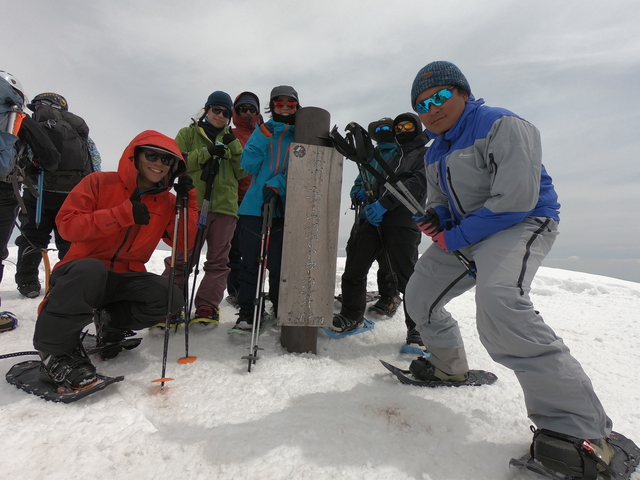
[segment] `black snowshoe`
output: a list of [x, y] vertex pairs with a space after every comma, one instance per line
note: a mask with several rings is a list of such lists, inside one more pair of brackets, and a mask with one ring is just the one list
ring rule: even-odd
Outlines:
[[380, 359], [383, 366], [397, 377], [400, 382], [404, 384], [422, 387], [440, 387], [479, 386], [492, 384], [497, 380], [497, 376], [491, 372], [480, 370], [469, 370], [465, 380], [461, 381], [433, 380], [422, 380], [415, 377], [410, 370], [403, 370]]
[[37, 396], [49, 401], [67, 403], [71, 403], [104, 389], [109, 385], [123, 380], [125, 376], [111, 377], [95, 374], [95, 381], [91, 384], [79, 390], [75, 390], [64, 386], [61, 386], [43, 377], [41, 372], [42, 362], [38, 360], [32, 360], [19, 363], [14, 365], [5, 376], [7, 382], [26, 392]]
[[603, 477], [613, 480], [628, 480], [640, 461], [640, 448], [631, 440], [619, 433], [613, 431], [607, 438], [594, 440], [581, 439], [544, 429], [538, 430], [532, 427], [534, 434], [530, 452], [519, 458], [512, 458], [508, 465], [523, 467], [540, 475], [557, 480], [593, 480]]

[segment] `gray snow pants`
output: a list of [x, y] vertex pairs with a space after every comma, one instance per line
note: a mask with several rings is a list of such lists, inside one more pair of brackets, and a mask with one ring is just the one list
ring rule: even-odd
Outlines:
[[604, 437], [610, 433], [612, 425], [595, 393], [591, 382], [579, 363], [570, 353], [569, 349], [535, 310], [529, 296], [532, 281], [541, 263], [551, 249], [557, 234], [557, 222], [544, 218], [530, 217], [521, 222], [460, 251], [477, 265], [477, 279], [471, 278], [454, 254], [447, 253], [433, 243], [419, 259], [408, 285], [405, 299], [408, 311], [415, 322], [430, 355], [429, 359], [436, 367], [449, 374], [458, 374], [469, 370], [463, 342], [457, 322], [445, 308], [449, 301], [476, 286], [476, 322], [480, 340], [493, 360], [514, 371], [523, 390], [528, 416], [537, 426], [577, 437], [593, 439]]

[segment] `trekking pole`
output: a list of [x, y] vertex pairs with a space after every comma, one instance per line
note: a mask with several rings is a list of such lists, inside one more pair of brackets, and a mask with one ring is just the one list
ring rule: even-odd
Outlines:
[[[347, 158], [362, 166], [384, 185], [390, 193], [396, 197], [414, 216], [424, 216], [426, 212], [419, 202], [415, 199], [393, 171], [380, 157], [375, 158], [388, 175], [388, 179], [369, 164], [374, 156], [373, 146], [367, 132], [355, 122], [351, 122], [346, 128], [348, 134], [346, 138], [339, 133], [336, 125], [332, 130], [330, 135], [336, 149], [340, 153]], [[470, 277], [476, 278], [477, 269], [475, 263], [457, 250], [452, 252], [457, 258], [467, 271]], [[354, 136], [360, 139], [360, 145], [354, 140]]]
[[263, 206], [263, 217], [261, 235], [261, 246], [258, 269], [258, 280], [254, 302], [253, 320], [250, 351], [249, 355], [241, 357], [248, 360], [248, 371], [250, 374], [252, 364], [256, 363], [258, 350], [262, 350], [257, 345], [259, 335], [265, 301], [264, 285], [265, 285], [271, 230], [276, 201], [278, 197], [273, 197], [269, 203]]
[[360, 204], [358, 200], [354, 197], [351, 200], [351, 209], [354, 210], [355, 218], [354, 217], [353, 233], [357, 232], [359, 227], [360, 213]]
[[184, 253], [183, 272], [184, 304], [185, 304], [183, 309], [185, 321], [185, 356], [178, 359], [178, 364], [185, 364], [192, 363], [198, 358], [194, 356], [189, 356], [189, 333], [191, 313], [191, 306], [188, 301], [189, 299], [188, 278], [190, 271], [188, 252], [188, 192], [185, 192], [182, 196], [183, 235], [184, 246], [183, 244]]
[[345, 129], [353, 135], [356, 148], [359, 158], [367, 158], [367, 164], [373, 169], [370, 164], [371, 159], [375, 159], [391, 181], [396, 189], [401, 191], [405, 199], [412, 204], [415, 209], [419, 210], [423, 210], [422, 206], [409, 191], [393, 170], [376, 151], [368, 134], [361, 126], [354, 122], [350, 122]]
[[38, 228], [41, 222], [42, 217], [43, 197], [44, 173], [44, 169], [41, 167], [39, 167], [38, 179], [37, 186], [37, 190], [39, 195], [37, 199], [36, 207], [35, 220], [36, 228]]
[[198, 231], [196, 235], [195, 243], [189, 267], [189, 275], [194, 268], [194, 275], [192, 283], [191, 296], [189, 303], [188, 311], [191, 312], [193, 305], [196, 288], [196, 284], [199, 273], [199, 262], [202, 249], [205, 240], [204, 236], [207, 223], [207, 218], [214, 181], [218, 173], [221, 159], [218, 157], [212, 157], [211, 161], [208, 162], [202, 172], [201, 179], [205, 181], [205, 190], [199, 217], [198, 224]]
[[178, 237], [181, 208], [181, 200], [176, 197], [175, 216], [171, 254], [168, 294], [167, 307], [167, 311], [165, 319], [164, 340], [162, 368], [161, 378], [152, 380], [152, 382], [161, 382], [161, 393], [164, 393], [164, 383], [175, 379], [171, 378], [166, 378], [166, 370], [169, 341], [169, 333], [172, 305], [173, 292], [175, 287], [174, 283], [175, 275], [175, 268]]

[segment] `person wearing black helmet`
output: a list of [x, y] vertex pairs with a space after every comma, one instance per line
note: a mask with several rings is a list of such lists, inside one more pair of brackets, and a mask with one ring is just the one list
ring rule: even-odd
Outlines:
[[263, 206], [276, 197], [276, 206], [271, 232], [268, 267], [269, 275], [269, 297], [272, 303], [275, 315], [277, 316], [285, 207], [286, 207], [286, 177], [289, 158], [289, 147], [294, 138], [296, 112], [300, 106], [297, 92], [292, 86], [280, 85], [271, 90], [268, 110], [272, 117], [253, 132], [245, 146], [241, 159], [241, 165], [245, 171], [253, 176], [253, 180], [239, 208], [240, 248], [242, 256], [238, 297], [240, 311], [236, 325], [237, 329], [251, 331], [253, 323], [253, 308], [258, 278], [258, 265], [259, 261]]
[[[9, 72], [0, 70], [0, 97], [3, 110], [0, 110], [0, 118], [7, 109], [15, 109], [17, 119], [15, 130], [7, 133], [17, 137], [13, 166], [10, 172], [0, 178], [0, 282], [3, 276], [4, 266], [2, 262], [9, 256], [7, 246], [12, 234], [18, 210], [24, 206], [20, 192], [20, 187], [24, 180], [26, 190], [35, 189], [34, 185], [25, 180], [25, 170], [29, 170], [33, 162], [37, 163], [46, 171], [55, 171], [60, 161], [60, 154], [42, 127], [30, 117], [23, 112], [24, 105], [28, 102], [22, 86], [19, 80]], [[14, 325], [0, 325], [0, 330], [15, 328], [15, 323]], [[2, 130], [7, 126], [3, 125]]]
[[[376, 200], [365, 207], [367, 221], [362, 224], [347, 245], [347, 257], [341, 285], [343, 301], [340, 313], [334, 315], [332, 329], [339, 332], [347, 332], [360, 327], [363, 323], [366, 305], [365, 300], [368, 272], [373, 262], [386, 252], [398, 282], [398, 290], [403, 293], [418, 257], [418, 246], [422, 237], [410, 211], [379, 182], [375, 181], [373, 185], [373, 195]], [[424, 157], [429, 139], [427, 133], [423, 132], [418, 116], [412, 113], [403, 113], [395, 118], [392, 125], [398, 147], [397, 154], [386, 162], [393, 169], [413, 196], [424, 205], [426, 201], [426, 183]], [[406, 345], [414, 349], [423, 349], [423, 343], [413, 321], [405, 310], [405, 320], [407, 328], [407, 336]]]
[[[58, 259], [62, 261], [71, 244], [59, 234], [55, 221], [56, 216], [68, 194], [83, 177], [94, 171], [100, 171], [101, 158], [94, 143], [89, 137], [89, 128], [82, 118], [70, 112], [68, 102], [61, 94], [46, 92], [35, 96], [27, 106], [33, 113], [32, 118], [40, 124], [60, 153], [61, 159], [55, 171], [41, 171], [37, 165], [28, 172], [33, 183], [38, 183], [38, 174], [43, 173], [42, 195], [40, 199], [27, 190], [22, 194], [27, 210], [20, 213], [19, 218], [21, 235], [16, 238], [18, 250], [15, 279], [19, 293], [28, 298], [34, 298], [40, 295], [39, 267], [42, 257], [41, 252], [47, 248], [53, 234], [58, 253]], [[40, 201], [39, 216], [37, 206]]]

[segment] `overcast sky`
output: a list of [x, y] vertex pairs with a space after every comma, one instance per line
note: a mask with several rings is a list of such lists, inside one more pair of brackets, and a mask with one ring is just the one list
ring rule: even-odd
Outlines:
[[[0, 68], [18, 76], [29, 98], [48, 90], [64, 95], [72, 111], [86, 120], [103, 159], [105, 170], [114, 170], [124, 148], [136, 134], [152, 128], [172, 137], [195, 115], [213, 90], [227, 91], [233, 98], [244, 89], [257, 93], [263, 106], [273, 85], [292, 84], [299, 93], [301, 105], [325, 108], [341, 130], [352, 120], [365, 125], [381, 116], [393, 117], [410, 110], [410, 88], [415, 74], [428, 62], [445, 59], [458, 65], [469, 80], [473, 93], [489, 105], [507, 108], [535, 124], [542, 133], [543, 161], [556, 186], [562, 206], [560, 235], [544, 265], [612, 276], [640, 282], [640, 113], [640, 96], [636, 93], [640, 75], [640, 3], [636, 0], [601, 2], [538, 0], [429, 1], [325, 0], [319, 2], [291, 1], [112, 1], [108, 2], [23, 0], [3, 4], [3, 45]], [[343, 249], [353, 217], [346, 194], [357, 173], [355, 166], [346, 160], [343, 179], [340, 242]]]

